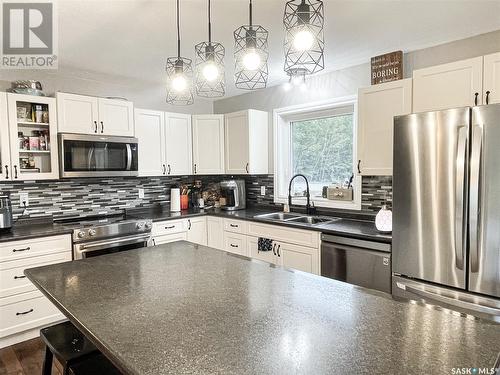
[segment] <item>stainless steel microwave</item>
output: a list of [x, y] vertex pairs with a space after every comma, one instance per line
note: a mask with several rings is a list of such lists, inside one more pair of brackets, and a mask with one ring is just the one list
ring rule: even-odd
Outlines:
[[60, 133], [59, 138], [60, 174], [61, 178], [80, 177], [97, 177], [120, 176], [138, 176], [138, 141], [136, 138], [126, 137], [87, 135]]

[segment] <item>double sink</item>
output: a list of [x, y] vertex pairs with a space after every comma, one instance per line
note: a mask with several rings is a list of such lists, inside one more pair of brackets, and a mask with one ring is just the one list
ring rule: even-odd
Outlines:
[[275, 222], [291, 224], [295, 224], [315, 226], [333, 223], [334, 221], [342, 220], [339, 218], [325, 217], [317, 216], [310, 216], [298, 214], [290, 213], [278, 212], [274, 213], [255, 215], [254, 218], [262, 220], [266, 220], [271, 222]]

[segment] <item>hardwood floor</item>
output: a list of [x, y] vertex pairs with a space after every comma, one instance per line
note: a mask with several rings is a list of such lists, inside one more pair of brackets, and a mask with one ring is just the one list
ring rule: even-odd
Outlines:
[[[45, 350], [45, 346], [40, 338], [36, 338], [6, 348], [0, 349], [0, 375], [40, 375], [42, 367]], [[55, 358], [52, 370], [52, 375], [62, 375], [62, 368]]]

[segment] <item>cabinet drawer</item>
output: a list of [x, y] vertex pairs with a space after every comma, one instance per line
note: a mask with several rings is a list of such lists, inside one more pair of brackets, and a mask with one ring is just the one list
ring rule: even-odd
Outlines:
[[157, 236], [153, 237], [153, 242], [154, 246], [169, 243], [180, 241], [187, 240], [187, 235], [186, 231], [181, 233], [176, 233], [167, 235]]
[[289, 243], [310, 247], [319, 248], [319, 232], [309, 230], [291, 229], [286, 227], [250, 222], [248, 225], [248, 235], [258, 237], [270, 238], [276, 241], [283, 241]]
[[172, 234], [176, 233], [187, 232], [187, 225], [185, 220], [172, 220], [170, 221], [158, 222], [153, 224], [152, 235], [154, 236]]
[[275, 264], [277, 263], [276, 259], [275, 252], [271, 251], [259, 251], [258, 248], [258, 238], [252, 237], [248, 237], [247, 239], [248, 253], [250, 257], [256, 259]]
[[24, 269], [48, 265], [72, 260], [72, 253], [68, 251], [68, 252], [59, 253], [50, 255], [40, 256], [13, 261], [0, 263], [0, 298], [35, 290], [36, 288], [24, 275]]
[[247, 256], [246, 240], [246, 236], [244, 235], [234, 233], [224, 232], [224, 250], [231, 253]]
[[58, 253], [66, 251], [72, 252], [71, 235], [63, 235], [61, 236], [56, 236], [39, 238], [27, 240], [7, 242], [0, 244], [0, 262], [29, 258], [36, 256]]
[[0, 337], [4, 337], [44, 325], [59, 320], [64, 319], [64, 317], [56, 307], [45, 297], [39, 291], [34, 291], [10, 297], [0, 299]]
[[229, 219], [224, 219], [224, 229], [225, 231], [235, 233], [246, 234], [247, 224], [245, 221]]

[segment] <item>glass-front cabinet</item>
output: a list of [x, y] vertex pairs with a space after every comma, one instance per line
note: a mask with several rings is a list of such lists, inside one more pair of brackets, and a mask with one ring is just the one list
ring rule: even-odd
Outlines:
[[[15, 94], [8, 93], [7, 97], [8, 117], [8, 128], [10, 151], [10, 168], [9, 163], [2, 161], [3, 168], [2, 177], [8, 180], [28, 180], [55, 179], [59, 178], [58, 162], [57, 129], [56, 100], [52, 98]], [[2, 137], [1, 142], [3, 158], [5, 127], [2, 123]]]

